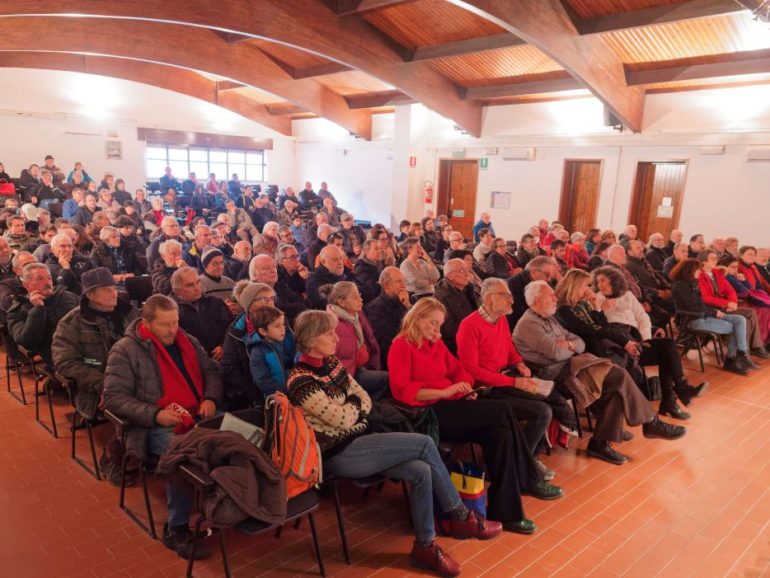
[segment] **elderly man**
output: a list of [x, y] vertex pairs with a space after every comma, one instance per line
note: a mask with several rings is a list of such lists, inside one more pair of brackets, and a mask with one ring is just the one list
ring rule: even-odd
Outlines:
[[204, 295], [218, 298], [232, 304], [232, 290], [235, 285], [234, 281], [224, 275], [224, 255], [219, 249], [210, 246], [205, 249], [201, 257], [201, 262], [203, 270], [199, 277], [202, 290]]
[[332, 198], [328, 197], [322, 200], [322, 206], [320, 211], [327, 215], [327, 221], [332, 227], [339, 228], [341, 225], [341, 215], [345, 212], [335, 206]]
[[299, 205], [297, 200], [290, 198], [285, 198], [283, 207], [277, 214], [277, 219], [280, 225], [288, 227], [292, 225], [293, 220], [299, 213], [297, 209]]
[[22, 285], [22, 276], [24, 267], [29, 264], [37, 262], [34, 256], [30, 253], [26, 251], [20, 251], [11, 259], [13, 276], [0, 280], [0, 325], [5, 325], [7, 312], [16, 294], [23, 294], [27, 292]]
[[[125, 336], [114, 345], [108, 358], [104, 382], [104, 401], [107, 409], [132, 423], [126, 442], [126, 450], [131, 456], [162, 455], [175, 436], [192, 428], [196, 418], [206, 418], [214, 416], [222, 395], [222, 383], [218, 368], [203, 349], [198, 341], [179, 328], [179, 315], [177, 303], [165, 296], [153, 295], [144, 303], [141, 319], [133, 322], [128, 328]], [[171, 482], [167, 486], [168, 521], [164, 527], [162, 543], [183, 558], [189, 558], [192, 550], [192, 533], [189, 527], [191, 500], [185, 489]], [[208, 556], [205, 547], [195, 550], [196, 559]]]
[[307, 292], [306, 283], [309, 272], [300, 261], [299, 254], [294, 246], [287, 244], [280, 244], [276, 253], [276, 259], [278, 279], [274, 286], [277, 295], [275, 305], [279, 309], [287, 316], [287, 320], [291, 323], [300, 313], [308, 308], [306, 297]]
[[244, 279], [248, 279], [249, 274], [248, 270], [252, 255], [252, 249], [249, 242], [241, 240], [235, 243], [233, 247], [233, 256], [225, 259], [225, 275], [236, 282]]
[[544, 281], [535, 281], [526, 286], [525, 296], [529, 309], [524, 314], [513, 332], [513, 339], [517, 349], [535, 375], [544, 379], [556, 381], [558, 387], [566, 388], [580, 407], [591, 407], [598, 416], [593, 436], [587, 446], [588, 455], [619, 466], [627, 461], [627, 457], [613, 449], [610, 444], [621, 442], [631, 437], [624, 431], [624, 421], [631, 426], [643, 425], [643, 436], [650, 438], [676, 439], [686, 434], [686, 428], [666, 423], [659, 419], [626, 371], [606, 360], [585, 353], [585, 344], [581, 338], [569, 332], [556, 321], [557, 300], [553, 289]]
[[519, 320], [527, 309], [527, 304], [524, 296], [524, 292], [526, 285], [533, 281], [542, 281], [551, 282], [554, 277], [554, 272], [556, 268], [556, 264], [552, 258], [547, 256], [540, 256], [530, 259], [524, 269], [524, 271], [512, 277], [508, 280], [509, 288], [514, 298], [513, 311], [508, 317], [509, 327], [514, 328]]
[[185, 239], [181, 234], [181, 228], [179, 223], [174, 217], [166, 216], [161, 220], [161, 234], [154, 238], [146, 250], [147, 264], [149, 271], [153, 271], [156, 262], [160, 257], [159, 248], [161, 244], [169, 240], [175, 240], [184, 245]]
[[44, 264], [32, 263], [25, 266], [22, 275], [22, 284], [27, 293], [16, 293], [8, 311], [7, 320], [9, 332], [15, 343], [40, 355], [49, 367], [53, 367], [51, 356], [51, 344], [55, 330], [60, 320], [78, 305], [78, 297], [60, 285], [54, 289], [50, 271]]
[[9, 278], [17, 277], [13, 269], [13, 265], [12, 261], [14, 254], [8, 242], [5, 238], [0, 237], [0, 281]]
[[170, 239], [160, 244], [159, 251], [161, 258], [157, 260], [154, 267], [151, 272], [152, 283], [154, 292], [166, 295], [171, 295], [171, 286], [170, 279], [174, 272], [180, 268], [188, 267], [187, 263], [182, 257], [183, 249], [181, 243], [173, 239]]
[[324, 309], [326, 305], [326, 299], [321, 295], [320, 290], [324, 285], [336, 283], [340, 281], [347, 280], [345, 276], [344, 263], [345, 256], [343, 250], [333, 245], [325, 246], [320, 252], [319, 257], [319, 266], [309, 276], [306, 283], [309, 306], [316, 309]]
[[194, 240], [184, 254], [184, 258], [188, 265], [197, 269], [199, 273], [203, 272], [204, 267], [202, 263], [201, 258], [204, 252], [211, 244], [211, 230], [209, 226], [204, 224], [199, 224], [195, 229], [194, 236]]
[[84, 198], [83, 204], [78, 207], [74, 216], [72, 217], [71, 222], [74, 225], [79, 225], [86, 227], [92, 223], [95, 214], [101, 210], [97, 205], [97, 196], [95, 194], [87, 193]]
[[[644, 244], [637, 240], [630, 240], [627, 245], [626, 268], [634, 277], [653, 306], [663, 309], [670, 318], [675, 312], [671, 296], [670, 285], [666, 278], [646, 261]], [[661, 320], [666, 317], [661, 314]]]
[[619, 237], [619, 244], [626, 249], [629, 242], [638, 238], [638, 230], [636, 226], [630, 223], [624, 230], [624, 231]]
[[265, 224], [272, 221], [276, 221], [277, 216], [270, 206], [270, 202], [268, 196], [265, 194], [261, 194], [254, 200], [254, 208], [251, 213], [252, 221], [259, 231], [263, 231]]
[[83, 294], [80, 305], [61, 319], [54, 334], [51, 348], [54, 365], [59, 373], [75, 382], [75, 405], [81, 416], [87, 419], [93, 418], [98, 407], [103, 388], [104, 372], [110, 349], [124, 334], [129, 325], [139, 317], [139, 312], [127, 301], [119, 299], [116, 284], [110, 271], [105, 268], [97, 268], [86, 272], [82, 276]]
[[332, 232], [331, 226], [326, 223], [322, 223], [317, 226], [316, 238], [309, 246], [307, 250], [308, 268], [312, 271], [316, 270], [317, 258], [323, 248], [326, 247], [330, 236]]
[[666, 252], [669, 257], [673, 256], [675, 246], [683, 241], [683, 232], [678, 229], [673, 229], [670, 234], [669, 239], [666, 244], [665, 249]]
[[662, 274], [664, 262], [670, 256], [666, 253], [665, 246], [665, 240], [662, 234], [658, 233], [654, 233], [650, 236], [647, 250], [645, 254], [647, 261], [654, 270]]
[[97, 203], [97, 207], [106, 213], [111, 220], [114, 220], [117, 216], [117, 214], [121, 207], [120, 203], [112, 197], [113, 195], [109, 188], [103, 187], [98, 190], [99, 199]]
[[93, 264], [89, 258], [74, 253], [74, 246], [68, 234], [64, 233], [57, 233], [50, 242], [51, 251], [44, 262], [48, 267], [55, 284], [62, 285], [69, 291], [77, 295], [81, 294], [81, 275], [87, 271], [94, 268]]
[[220, 361], [223, 353], [223, 344], [225, 335], [233, 317], [224, 301], [215, 297], [203, 295], [199, 278], [197, 272], [191, 267], [177, 269], [171, 278], [172, 296], [179, 306], [179, 324], [182, 329], [196, 338], [207, 353], [216, 361]]
[[360, 225], [354, 225], [354, 216], [350, 213], [345, 212], [340, 216], [341, 227], [338, 232], [343, 236], [343, 241], [344, 249], [348, 256], [353, 256], [353, 246], [356, 244], [363, 245], [366, 239], [366, 235], [363, 229]]
[[284, 192], [278, 198], [278, 205], [280, 209], [285, 208], [285, 203], [291, 200], [296, 206], [300, 206], [300, 201], [296, 193], [291, 186], [285, 188]]
[[328, 190], [328, 185], [326, 181], [321, 181], [319, 189], [318, 196], [322, 201], [328, 198], [331, 199], [335, 207], [337, 206], [337, 201], [333, 194]]
[[254, 254], [265, 254], [274, 257], [279, 243], [280, 243], [279, 236], [279, 224], [274, 221], [267, 221], [262, 228], [262, 234], [253, 238], [253, 250]]
[[475, 242], [480, 242], [480, 233], [481, 229], [486, 228], [493, 237], [496, 237], [495, 232], [491, 222], [491, 218], [488, 212], [481, 212], [479, 221], [473, 226], [473, 237]]
[[228, 199], [225, 204], [226, 212], [218, 216], [218, 219], [222, 218], [235, 233], [238, 237], [244, 240], [249, 240], [249, 236], [255, 236], [258, 232], [250, 216], [244, 209], [236, 207], [235, 203], [232, 199]]
[[303, 209], [308, 210], [318, 210], [322, 205], [322, 201], [314, 191], [312, 187], [312, 183], [306, 180], [304, 189], [299, 194], [299, 199]]
[[381, 295], [365, 306], [366, 315], [371, 325], [380, 348], [382, 367], [387, 370], [388, 353], [393, 340], [399, 332], [402, 319], [411, 306], [403, 274], [397, 267], [389, 266], [382, 270], [379, 279], [379, 284], [382, 289]]
[[462, 233], [458, 231], [452, 231], [449, 235], [449, 248], [445, 251], [444, 256], [444, 262], [449, 261], [449, 256], [452, 251], [464, 251], [466, 247]]
[[384, 268], [383, 252], [378, 241], [369, 239], [364, 242], [361, 256], [357, 261], [354, 268], [357, 286], [365, 304], [369, 303], [379, 296], [381, 288], [378, 282], [381, 273]]
[[444, 266], [444, 278], [436, 284], [434, 295], [446, 308], [446, 316], [441, 328], [442, 339], [451, 352], [457, 355], [457, 334], [459, 326], [464, 319], [479, 308], [479, 303], [473, 286], [471, 282], [470, 270], [466, 262], [461, 259], [450, 259]]
[[55, 184], [53, 174], [48, 170], [43, 169], [40, 173], [41, 177], [41, 183], [35, 188], [26, 192], [26, 196], [32, 204], [45, 208], [52, 203], [64, 201], [66, 197], [65, 193], [59, 188], [59, 185]]
[[7, 229], [3, 236], [4, 240], [6, 241], [12, 250], [21, 250], [25, 244], [28, 243], [31, 237], [26, 231], [25, 224], [26, 222], [24, 216], [16, 215], [7, 219]]
[[478, 230], [478, 242], [473, 251], [473, 258], [479, 263], [482, 268], [484, 268], [485, 261], [488, 253], [491, 252], [495, 237], [489, 230], [489, 229], [485, 227]]
[[[493, 387], [485, 398], [505, 400], [512, 408], [517, 418], [527, 421], [523, 430], [529, 447], [542, 474], [548, 482], [556, 475], [537, 458], [546, 430], [553, 417], [551, 408], [544, 398], [537, 399], [534, 395], [538, 389], [531, 377], [531, 373], [513, 344], [506, 316], [511, 314], [513, 299], [505, 281], [495, 278], [484, 280], [481, 294], [482, 306], [463, 319], [457, 331], [457, 355], [464, 368], [473, 376], [476, 386]], [[563, 399], [560, 399], [564, 414], [569, 417], [570, 413]], [[559, 398], [558, 393], [553, 392], [555, 400]]]

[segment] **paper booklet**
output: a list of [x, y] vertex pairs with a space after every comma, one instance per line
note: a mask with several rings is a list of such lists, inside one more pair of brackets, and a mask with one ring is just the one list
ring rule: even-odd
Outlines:
[[554, 387], [554, 381], [544, 380], [537, 378], [533, 377], [529, 379], [535, 382], [537, 388], [534, 394], [544, 397], [548, 397], [551, 393]]
[[257, 447], [261, 447], [264, 439], [264, 430], [258, 426], [237, 417], [230, 413], [226, 412], [223, 417], [219, 430], [222, 431], [232, 431], [240, 434], [250, 442]]

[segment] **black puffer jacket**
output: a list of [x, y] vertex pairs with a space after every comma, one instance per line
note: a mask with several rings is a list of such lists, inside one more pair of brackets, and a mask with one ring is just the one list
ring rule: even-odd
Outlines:
[[223, 356], [220, 364], [223, 380], [224, 402], [226, 410], [231, 411], [253, 407], [262, 401], [262, 396], [258, 388], [252, 384], [249, 355], [246, 342], [247, 335], [246, 324], [246, 314], [241, 314], [230, 326], [225, 337], [223, 348]]

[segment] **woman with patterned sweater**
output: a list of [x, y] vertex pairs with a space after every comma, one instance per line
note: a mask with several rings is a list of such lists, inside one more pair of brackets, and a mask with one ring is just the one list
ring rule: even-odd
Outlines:
[[450, 519], [449, 532], [453, 537], [487, 539], [499, 535], [502, 529], [500, 524], [479, 518], [465, 507], [453, 486], [431, 438], [422, 434], [406, 433], [368, 433], [368, 417], [372, 403], [366, 391], [352, 378], [334, 355], [339, 337], [336, 332], [337, 319], [332, 313], [308, 310], [300, 314], [295, 323], [295, 342], [301, 356], [287, 383], [292, 403], [302, 408], [309, 425], [313, 428], [323, 453], [324, 469], [337, 476], [348, 478], [362, 478], [380, 474], [411, 483], [409, 499], [416, 539], [409, 560], [413, 566], [430, 570], [442, 576], [458, 576], [461, 567], [435, 543], [433, 504], [435, 499]]

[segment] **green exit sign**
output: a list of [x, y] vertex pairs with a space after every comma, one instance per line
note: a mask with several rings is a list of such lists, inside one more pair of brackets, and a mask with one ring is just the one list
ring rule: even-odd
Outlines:
[[465, 151], [463, 150], [460, 150], [456, 151], [452, 151], [452, 158], [458, 159], [462, 159], [465, 158]]
[[485, 157], [480, 159], [480, 169], [484, 170], [488, 169], [488, 158]]

